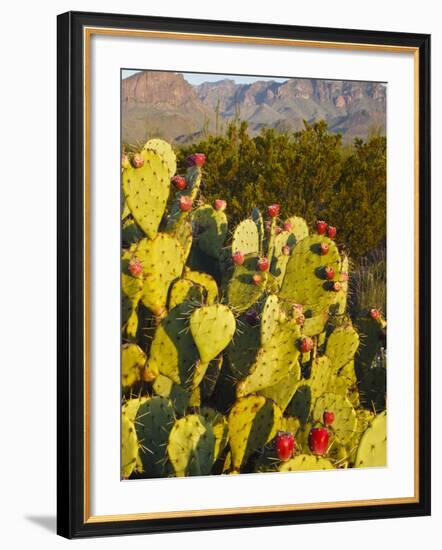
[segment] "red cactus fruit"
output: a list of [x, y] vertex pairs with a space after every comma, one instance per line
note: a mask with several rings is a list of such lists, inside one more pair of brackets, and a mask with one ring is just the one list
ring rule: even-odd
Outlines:
[[286, 461], [290, 459], [293, 455], [295, 448], [295, 440], [293, 434], [289, 432], [279, 432], [275, 438], [275, 449], [279, 460]]
[[144, 159], [142, 155], [138, 153], [134, 155], [132, 159], [132, 164], [134, 167], [135, 168], [141, 168], [144, 164]]
[[308, 337], [304, 337], [301, 341], [299, 347], [299, 348], [302, 353], [306, 353], [310, 352], [313, 348], [314, 344], [312, 339]]
[[285, 221], [287, 222], [284, 222], [283, 226], [283, 230], [288, 232], [292, 230], [292, 225], [289, 221]]
[[236, 251], [232, 256], [232, 260], [235, 265], [242, 265], [244, 262], [244, 256], [242, 252], [238, 251]]
[[184, 177], [179, 175], [177, 175], [171, 178], [171, 182], [177, 190], [183, 190], [188, 186]]
[[329, 245], [326, 243], [321, 243], [320, 245], [321, 255], [327, 255], [329, 251]]
[[262, 280], [262, 276], [258, 274], [254, 274], [252, 277], [252, 281], [254, 285], [259, 286], [261, 284]]
[[328, 226], [327, 230], [327, 234], [329, 238], [333, 239], [336, 235], [337, 231], [336, 227], [332, 226]]
[[287, 256], [290, 255], [291, 249], [289, 245], [284, 245], [281, 250], [283, 255]]
[[326, 454], [328, 448], [329, 440], [329, 431], [325, 428], [312, 428], [309, 434], [308, 441], [310, 449], [315, 455], [322, 455]]
[[217, 211], [224, 211], [226, 208], [227, 204], [225, 200], [221, 199], [216, 199], [214, 203], [214, 206]]
[[317, 222], [316, 220], [316, 227], [317, 233], [321, 235], [325, 234], [325, 233], [327, 229], [327, 224], [326, 222], [322, 220], [318, 220]]
[[264, 272], [268, 270], [269, 268], [269, 262], [267, 258], [265, 257], [260, 257], [258, 261], [258, 267], [259, 271]]
[[142, 271], [142, 265], [140, 261], [135, 257], [129, 261], [128, 270], [133, 277], [138, 277], [141, 275]]
[[331, 267], [325, 267], [324, 272], [325, 276], [327, 280], [332, 280], [335, 276], [335, 272], [333, 268]]
[[179, 199], [179, 207], [181, 211], [185, 212], [189, 211], [192, 207], [193, 203], [193, 199], [189, 196], [181, 196]]
[[335, 415], [333, 411], [325, 410], [323, 416], [323, 421], [326, 426], [328, 426], [332, 425], [335, 419]]
[[195, 166], [199, 167], [203, 166], [206, 160], [206, 158], [205, 154], [201, 153], [196, 153], [187, 157], [186, 161], [188, 166]]
[[278, 216], [280, 211], [280, 205], [278, 204], [273, 204], [268, 207], [268, 215], [273, 218]]
[[378, 320], [379, 319], [381, 315], [379, 310], [374, 308], [369, 311], [371, 319], [376, 320]]

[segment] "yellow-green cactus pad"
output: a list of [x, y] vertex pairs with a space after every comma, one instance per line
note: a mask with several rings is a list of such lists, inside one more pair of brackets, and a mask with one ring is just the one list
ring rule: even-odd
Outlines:
[[201, 359], [202, 363], [208, 363], [220, 354], [229, 344], [235, 332], [236, 326], [235, 318], [232, 312], [227, 306], [219, 304], [214, 304], [210, 306], [204, 306], [194, 310], [190, 318], [190, 329]]
[[334, 413], [335, 417], [333, 424], [331, 425], [331, 429], [337, 436], [341, 443], [345, 444], [351, 439], [357, 427], [357, 418], [356, 413], [350, 401], [342, 395], [330, 393], [325, 393], [316, 400], [313, 411], [313, 419], [318, 422], [323, 422], [323, 416], [325, 411], [330, 411]]
[[274, 385], [281, 381], [293, 368], [299, 357], [298, 342], [300, 335], [300, 331], [299, 326], [292, 322], [280, 322], [273, 335], [270, 341], [261, 347], [256, 357], [256, 360], [248, 376], [238, 384], [237, 391], [237, 395], [241, 397]]
[[148, 379], [154, 379], [158, 374], [162, 374], [166, 376], [176, 383], [181, 385], [187, 389], [191, 388], [197, 362], [199, 358], [199, 354], [189, 329], [188, 317], [192, 305], [188, 302], [184, 302], [172, 310], [160, 323], [155, 331], [147, 364], [147, 369]]
[[260, 239], [258, 227], [252, 219], [246, 219], [239, 223], [233, 234], [232, 241], [232, 254], [240, 252], [244, 255], [250, 254], [259, 255], [260, 251]]
[[385, 411], [381, 414], [376, 416], [361, 438], [359, 446], [356, 454], [355, 467], [359, 468], [374, 467], [383, 467], [387, 465], [387, 416]]
[[146, 356], [142, 349], [138, 345], [130, 343], [122, 346], [122, 358], [121, 376], [123, 389], [125, 390], [131, 387], [135, 384], [141, 381], [144, 368], [146, 364]]
[[202, 272], [185, 269], [185, 278], [192, 281], [197, 284], [201, 285], [205, 289], [206, 293], [206, 301], [207, 305], [211, 305], [218, 301], [218, 287], [216, 282], [213, 277], [208, 274]]
[[228, 442], [228, 425], [227, 420], [221, 413], [211, 408], [205, 407], [201, 409], [200, 414], [212, 427], [213, 432], [215, 437], [215, 443], [214, 460], [217, 460], [220, 455], [226, 446]]
[[188, 406], [191, 394], [180, 385], [174, 382], [166, 376], [160, 374], [156, 378], [153, 384], [153, 390], [156, 395], [167, 398], [171, 403], [177, 414], [181, 416], [185, 415], [185, 411]]
[[248, 459], [250, 455], [264, 445], [274, 437], [280, 428], [281, 423], [282, 413], [279, 408], [271, 401], [262, 396], [251, 395], [237, 400], [230, 411], [228, 418], [230, 445], [232, 457], [232, 466], [234, 470], [238, 470]]
[[309, 378], [307, 382], [311, 390], [312, 403], [315, 403], [318, 398], [328, 390], [334, 377], [333, 371], [328, 357], [324, 356], [317, 356], [312, 363]]
[[156, 315], [162, 315], [166, 307], [169, 289], [172, 282], [181, 275], [184, 263], [184, 256], [182, 248], [175, 238], [167, 234], [160, 233], [153, 240], [147, 239], [140, 241], [134, 250], [134, 254], [141, 262], [143, 270], [143, 276], [142, 303]]
[[330, 360], [333, 371], [336, 373], [353, 359], [359, 347], [359, 336], [355, 329], [350, 325], [335, 328], [328, 338], [326, 345], [325, 353]]
[[333, 465], [329, 460], [318, 456], [303, 454], [301, 454], [285, 462], [281, 463], [279, 470], [280, 472], [303, 471], [310, 470], [314, 471], [335, 469]]
[[151, 150], [158, 154], [163, 160], [166, 164], [169, 172], [169, 178], [175, 175], [176, 169], [176, 156], [172, 148], [169, 143], [163, 140], [159, 139], [150, 139], [144, 146], [144, 150]]
[[177, 279], [170, 288], [169, 301], [168, 305], [170, 310], [177, 306], [185, 301], [190, 301], [197, 302], [201, 304], [203, 300], [202, 288], [191, 281], [187, 279]]
[[170, 432], [167, 450], [169, 458], [177, 477], [197, 475], [205, 475], [209, 474], [214, 461], [216, 440], [211, 426], [201, 415], [187, 415], [177, 421]]
[[[325, 280], [323, 275], [325, 267], [332, 267], [336, 273], [340, 273], [341, 267], [341, 259], [335, 242], [328, 238], [320, 235], [313, 235], [305, 238], [298, 242], [292, 250], [288, 261], [284, 278], [281, 287], [280, 298], [303, 305], [305, 312], [314, 316], [328, 311], [331, 304], [336, 302], [336, 293], [330, 289], [329, 282]], [[330, 248], [326, 255], [321, 255], [321, 244], [326, 245]]]
[[164, 214], [170, 190], [170, 181], [169, 170], [162, 157], [151, 150], [145, 150], [140, 153], [144, 161], [143, 167], [135, 168], [131, 165], [124, 169], [122, 175], [123, 193], [127, 204], [137, 224], [149, 238], [154, 239], [157, 233], [159, 225]]
[[297, 389], [301, 376], [301, 369], [299, 364], [297, 361], [291, 368], [287, 375], [274, 385], [265, 388], [259, 391], [259, 394], [273, 400], [280, 408], [283, 412], [285, 410], [292, 399]]
[[142, 467], [139, 460], [139, 446], [136, 432], [134, 424], [123, 410], [122, 414], [121, 435], [122, 438], [121, 443], [121, 477], [126, 480], [135, 471], [141, 471]]
[[261, 343], [264, 345], [271, 340], [279, 325], [279, 322], [285, 318], [284, 314], [280, 306], [277, 295], [271, 294], [266, 298], [261, 315]]
[[[257, 302], [261, 296], [266, 286], [267, 276], [266, 272], [261, 273], [257, 269], [258, 257], [251, 255], [245, 257], [244, 264], [235, 266], [228, 288], [227, 293], [228, 303], [233, 310], [239, 313], [243, 312]], [[258, 285], [254, 284], [253, 276], [257, 274], [260, 275], [262, 280]]]

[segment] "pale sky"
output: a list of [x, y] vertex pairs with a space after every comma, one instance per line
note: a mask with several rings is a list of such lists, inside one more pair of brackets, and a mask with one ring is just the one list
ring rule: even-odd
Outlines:
[[[206, 82], [214, 82], [225, 79], [229, 79], [233, 80], [238, 84], [246, 84], [255, 82], [259, 80], [273, 80], [279, 82], [283, 82], [287, 80], [286, 78], [282, 78], [261, 76], [247, 76], [231, 75], [209, 74], [187, 73], [178, 73], [183, 74], [184, 78], [192, 85], [197, 85]], [[142, 71], [136, 70], [130, 70], [122, 69], [122, 78], [124, 79], [136, 73]]]

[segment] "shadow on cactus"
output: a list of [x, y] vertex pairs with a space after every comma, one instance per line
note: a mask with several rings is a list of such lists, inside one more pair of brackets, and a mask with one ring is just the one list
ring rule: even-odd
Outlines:
[[275, 203], [265, 211], [244, 212], [244, 219], [235, 227], [228, 227], [229, 206], [222, 197], [208, 205], [201, 191], [206, 161], [204, 154], [193, 153], [178, 171], [173, 147], [158, 138], [147, 142], [144, 147], [122, 158], [122, 241], [121, 264], [122, 290], [122, 390], [121, 477], [127, 479], [342, 469], [385, 465], [387, 453], [386, 410], [386, 321], [377, 303], [350, 315], [346, 304], [349, 286], [349, 261], [339, 240], [339, 229], [323, 221], [304, 220]]

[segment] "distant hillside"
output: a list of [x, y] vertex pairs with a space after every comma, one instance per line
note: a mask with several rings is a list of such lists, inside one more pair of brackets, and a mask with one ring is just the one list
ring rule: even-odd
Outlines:
[[228, 78], [217, 82], [206, 82], [197, 86], [190, 85], [182, 75], [177, 73], [144, 71], [133, 75], [122, 82], [122, 126], [123, 142], [132, 143], [145, 140], [151, 136], [161, 137], [172, 142], [187, 143], [200, 138], [206, 134], [222, 130], [230, 120], [236, 116], [248, 121], [251, 133], [256, 135], [262, 127], [272, 127], [282, 131], [292, 131], [300, 129], [304, 119], [310, 122], [321, 119], [326, 120], [331, 131], [343, 133], [346, 142], [356, 136], [364, 137], [373, 130], [385, 133], [386, 121], [386, 86], [379, 83], [323, 80], [313, 79], [291, 79], [284, 82], [268, 81], [258, 81], [252, 84], [237, 84]]

